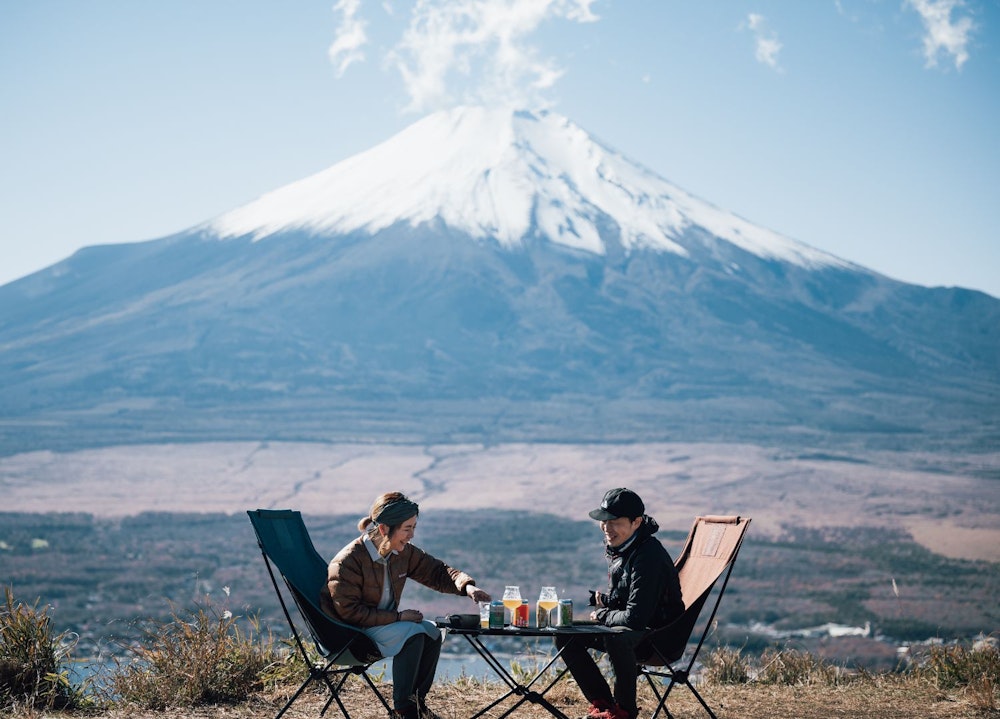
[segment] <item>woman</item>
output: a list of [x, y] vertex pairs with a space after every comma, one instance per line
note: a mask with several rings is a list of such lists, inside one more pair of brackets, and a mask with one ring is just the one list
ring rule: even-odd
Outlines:
[[359, 521], [360, 537], [342, 549], [331, 562], [328, 569], [328, 586], [331, 603], [323, 602], [327, 609], [342, 622], [360, 627], [376, 644], [384, 657], [393, 657], [393, 683], [394, 719], [437, 719], [425, 706], [424, 700], [433, 682], [442, 642], [441, 631], [418, 610], [401, 608], [400, 599], [406, 579], [410, 578], [439, 592], [470, 596], [475, 602], [490, 601], [490, 594], [477, 588], [472, 577], [441, 562], [410, 543], [414, 535], [419, 511], [418, 505], [397, 491], [378, 496], [367, 516]]

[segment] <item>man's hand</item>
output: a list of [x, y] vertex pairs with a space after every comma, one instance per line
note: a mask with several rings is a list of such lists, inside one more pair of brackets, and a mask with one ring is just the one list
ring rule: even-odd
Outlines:
[[404, 621], [419, 622], [423, 620], [423, 615], [421, 611], [410, 609], [399, 611], [399, 620]]

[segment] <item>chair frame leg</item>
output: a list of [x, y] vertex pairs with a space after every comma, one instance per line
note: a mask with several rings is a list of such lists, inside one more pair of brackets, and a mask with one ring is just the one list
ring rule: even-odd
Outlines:
[[[683, 685], [687, 687], [712, 719], [719, 719], [697, 689], [690, 681], [687, 672], [683, 670], [677, 670], [672, 673], [668, 672], [652, 672], [647, 670], [643, 673], [658, 703], [652, 717], [654, 719], [659, 716], [661, 709], [668, 719], [674, 719], [667, 705], [667, 700], [674, 685]], [[653, 680], [654, 676], [669, 680], [665, 690], [661, 693]]]
[[[339, 670], [331, 671], [337, 658], [343, 650], [333, 653], [332, 658], [324, 665], [315, 664], [311, 659], [295, 623], [292, 618], [280, 589], [270, 561], [262, 546], [261, 549], [265, 564], [287, 622], [290, 628], [298, 651], [309, 668], [309, 675], [293, 695], [277, 713], [273, 719], [280, 719], [310, 684], [315, 681], [325, 683], [330, 695], [319, 715], [323, 717], [334, 700], [345, 719], [351, 719], [349, 712], [340, 697], [340, 691], [350, 673], [359, 674], [387, 711], [392, 711], [385, 699], [375, 686], [365, 667], [350, 667]], [[331, 680], [331, 675], [341, 675], [336, 684]]]
[[[723, 575], [724, 577], [713, 607], [697, 645], [685, 669], [675, 669], [654, 646], [653, 650], [667, 670], [663, 672], [651, 671], [640, 665], [639, 670], [645, 676], [657, 699], [658, 705], [651, 719], [656, 719], [661, 709], [665, 712], [668, 719], [674, 719], [666, 705], [666, 700], [675, 684], [685, 685], [694, 695], [697, 700], [712, 719], [717, 719], [716, 715], [701, 695], [690, 681], [690, 673], [703, 646], [717, 613], [735, 565], [735, 553]], [[661, 677], [670, 680], [661, 698], [660, 693], [654, 685], [653, 676]]]

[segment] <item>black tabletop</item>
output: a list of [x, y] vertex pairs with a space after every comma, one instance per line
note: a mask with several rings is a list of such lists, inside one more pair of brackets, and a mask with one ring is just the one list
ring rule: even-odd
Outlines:
[[506, 627], [502, 629], [494, 628], [494, 629], [478, 627], [472, 628], [459, 628], [452, 626], [446, 619], [439, 619], [434, 622], [438, 627], [445, 628], [451, 633], [461, 635], [489, 636], [504, 637], [541, 637], [561, 635], [585, 635], [619, 633], [631, 631], [626, 627], [610, 627], [592, 622], [576, 622], [571, 626], [563, 626], [547, 628], [527, 627]]

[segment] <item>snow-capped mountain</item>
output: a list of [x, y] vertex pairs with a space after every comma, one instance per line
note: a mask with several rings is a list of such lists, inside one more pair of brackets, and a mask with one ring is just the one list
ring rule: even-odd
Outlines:
[[605, 254], [608, 221], [624, 250], [651, 249], [689, 256], [684, 244], [685, 233], [694, 225], [759, 257], [780, 260], [806, 267], [847, 265], [835, 257], [762, 228], [696, 198], [598, 142], [569, 120], [554, 113], [463, 107], [430, 115], [387, 141], [315, 175], [276, 190], [209, 223], [208, 228], [224, 237], [249, 235], [257, 239], [281, 232], [303, 230], [319, 234], [376, 233], [402, 221], [416, 227], [438, 221], [473, 238], [489, 238], [508, 248], [519, 246], [530, 236], [540, 236], [553, 243], [596, 254]]
[[725, 439], [773, 443], [987, 446], [1000, 422], [1000, 301], [975, 291], [907, 286], [762, 228], [684, 192], [555, 114], [461, 108], [427, 117], [378, 146], [179, 234], [151, 242], [86, 248], [65, 261], [0, 289], [0, 452], [167, 439], [385, 439], [431, 441]]

